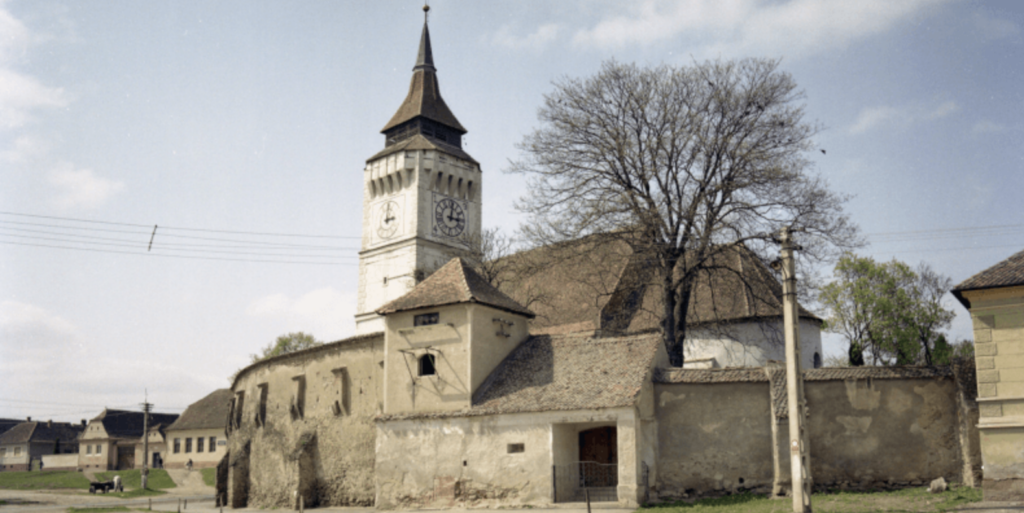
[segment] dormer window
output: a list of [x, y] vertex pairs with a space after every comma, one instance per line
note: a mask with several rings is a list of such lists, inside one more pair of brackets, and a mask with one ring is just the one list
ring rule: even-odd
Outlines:
[[418, 376], [436, 376], [435, 355], [431, 354], [425, 354], [419, 358], [418, 371]]

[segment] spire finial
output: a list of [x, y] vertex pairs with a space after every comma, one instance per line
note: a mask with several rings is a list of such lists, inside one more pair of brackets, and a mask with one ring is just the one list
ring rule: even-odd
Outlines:
[[428, 3], [425, 0], [425, 3], [422, 9], [423, 9], [424, 13], [424, 17], [425, 25], [428, 21], [428, 17], [430, 8]]

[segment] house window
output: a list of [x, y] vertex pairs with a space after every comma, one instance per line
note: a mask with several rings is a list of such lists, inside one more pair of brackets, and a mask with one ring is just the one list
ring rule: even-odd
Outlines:
[[819, 353], [815, 352], [813, 356], [813, 367], [816, 368], [821, 368], [822, 366], [822, 359]]
[[514, 444], [507, 444], [507, 453], [511, 454], [514, 453], [521, 453], [525, 452], [525, 444], [521, 443]]
[[91, 454], [92, 452], [92, 445], [87, 445], [86, 452], [86, 454]]
[[96, 454], [101, 454], [102, 452], [102, 445], [97, 444], [96, 447]]
[[332, 411], [336, 416], [343, 415], [349, 415], [350, 409], [350, 378], [346, 368], [343, 367], [332, 370], [338, 388], [336, 388], [338, 395], [332, 404]]
[[192, 451], [192, 438], [185, 438], [185, 453], [191, 453]]
[[179, 438], [175, 438], [173, 444], [173, 453], [177, 454], [180, 453], [181, 445], [181, 439]]
[[19, 447], [15, 447], [14, 450], [14, 456], [19, 456], [21, 451], [21, 448]]
[[217, 451], [216, 450], [216, 437], [209, 437], [209, 446], [208, 451], [212, 453]]
[[204, 441], [205, 441], [204, 437], [197, 437], [196, 442], [196, 453], [200, 453], [204, 452]]
[[259, 402], [256, 418], [256, 422], [258, 426], [264, 426], [266, 419], [267, 404], [268, 398], [268, 383], [259, 384], [260, 393]]
[[0, 448], [0, 457], [6, 456], [6, 448]]
[[293, 394], [290, 406], [290, 412], [293, 420], [302, 419], [304, 415], [306, 388], [306, 381], [305, 376], [298, 376], [293, 378]]
[[436, 375], [435, 356], [429, 353], [420, 357], [418, 366], [419, 372], [419, 376], [431, 376]]
[[417, 315], [414, 318], [414, 326], [421, 326], [438, 324], [439, 320], [439, 313], [429, 313]]

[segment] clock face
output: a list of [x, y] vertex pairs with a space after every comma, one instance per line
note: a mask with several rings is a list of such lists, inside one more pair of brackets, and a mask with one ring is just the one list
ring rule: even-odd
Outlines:
[[399, 211], [398, 204], [393, 201], [389, 201], [382, 204], [378, 207], [378, 217], [377, 234], [382, 239], [387, 239], [395, 235], [399, 226]]
[[466, 212], [460, 204], [451, 198], [444, 198], [436, 202], [434, 211], [435, 219], [435, 229], [442, 235], [449, 237], [456, 237], [462, 234], [466, 226]]

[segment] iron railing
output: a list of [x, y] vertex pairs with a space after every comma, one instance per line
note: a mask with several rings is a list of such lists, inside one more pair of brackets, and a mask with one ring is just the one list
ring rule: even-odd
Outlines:
[[553, 472], [554, 502], [581, 502], [585, 500], [588, 492], [590, 501], [595, 502], [618, 501], [617, 490], [618, 481], [617, 464], [605, 464], [589, 461], [585, 461], [562, 465], [553, 465]]

